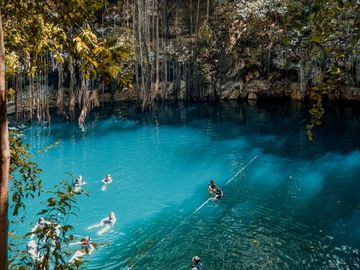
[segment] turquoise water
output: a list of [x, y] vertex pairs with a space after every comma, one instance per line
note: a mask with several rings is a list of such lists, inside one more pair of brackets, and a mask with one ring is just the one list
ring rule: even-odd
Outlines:
[[[91, 196], [81, 196], [78, 204], [80, 217], [72, 217], [69, 222], [76, 227], [75, 234], [92, 236], [95, 242], [102, 244], [87, 260], [83, 269], [128, 269], [132, 264], [134, 269], [190, 269], [191, 257], [198, 254], [208, 270], [237, 269], [360, 269], [360, 113], [353, 107], [338, 107], [327, 111], [324, 123], [317, 132], [314, 145], [308, 145], [305, 135], [306, 112], [299, 104], [255, 105], [231, 103], [225, 103], [218, 105], [201, 104], [189, 106], [159, 105], [150, 113], [140, 114], [130, 105], [118, 104], [101, 113], [93, 113], [83, 131], [74, 123], [55, 122], [49, 127], [31, 126], [25, 132], [33, 154], [58, 140], [61, 144], [42, 155], [37, 155], [36, 160], [43, 170], [42, 177], [46, 188], [51, 188], [59, 179], [67, 179], [66, 172], [83, 175], [88, 184], [84, 188]], [[111, 231], [101, 236], [85, 228], [103, 219], [111, 210], [117, 214], [117, 223]], [[208, 199], [207, 182], [213, 177], [224, 193], [224, 198], [217, 203], [208, 202], [198, 212], [193, 212]], [[101, 191], [101, 180], [107, 172], [112, 174], [114, 180], [105, 192]], [[27, 212], [28, 222], [36, 222], [31, 218], [38, 208], [34, 202]], [[29, 230], [32, 225], [26, 225], [18, 230]]]

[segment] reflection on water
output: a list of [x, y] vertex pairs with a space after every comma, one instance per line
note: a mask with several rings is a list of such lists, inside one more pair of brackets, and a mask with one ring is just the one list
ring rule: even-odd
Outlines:
[[[61, 140], [61, 145], [36, 159], [44, 170], [45, 185], [49, 187], [67, 171], [83, 175], [88, 182], [87, 189], [91, 196], [80, 200], [79, 207], [81, 215], [71, 220], [76, 225], [76, 233], [81, 235], [92, 234], [84, 229], [113, 209], [116, 213], [118, 221], [113, 231], [101, 237], [94, 235], [95, 241], [109, 244], [92, 255], [86, 265], [86, 269], [130, 269], [178, 269], [189, 269], [192, 255], [199, 255], [208, 269], [360, 269], [360, 150], [360, 123], [359, 110], [354, 107], [336, 107], [327, 110], [323, 125], [316, 131], [315, 145], [308, 144], [305, 136], [306, 110], [298, 104], [254, 104], [222, 103], [218, 105], [201, 104], [189, 106], [158, 104], [151, 113], [141, 114], [131, 104], [117, 104], [92, 114], [83, 132], [73, 123], [55, 123], [49, 128], [32, 127], [27, 130], [27, 138], [34, 152], [57, 140]], [[192, 212], [207, 199], [207, 183], [212, 176], [223, 190], [225, 195], [220, 202], [208, 202], [197, 213]], [[113, 176], [114, 182], [106, 192], [100, 192], [99, 180], [109, 171]], [[234, 180], [224, 185], [234, 175]], [[258, 154], [251, 164], [247, 164]]]

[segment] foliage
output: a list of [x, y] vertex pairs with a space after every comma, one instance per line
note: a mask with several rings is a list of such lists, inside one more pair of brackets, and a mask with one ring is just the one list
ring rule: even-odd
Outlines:
[[[78, 260], [73, 264], [68, 264], [69, 258], [72, 254], [72, 251], [69, 247], [69, 243], [75, 239], [74, 235], [70, 233], [73, 229], [73, 227], [67, 223], [70, 215], [76, 215], [75, 208], [76, 210], [76, 199], [77, 195], [72, 191], [72, 185], [64, 181], [63, 181], [54, 187], [55, 192], [49, 192], [50, 196], [44, 203], [44, 208], [37, 215], [40, 217], [44, 217], [47, 223], [43, 227], [39, 227], [25, 236], [29, 237], [31, 236], [36, 239], [40, 256], [39, 259], [34, 260], [31, 256], [24, 251], [20, 250], [14, 252], [13, 260], [10, 261], [10, 265], [12, 269], [26, 270], [27, 269], [73, 269], [77, 268], [82, 264], [82, 260]], [[96, 248], [96, 244], [92, 243], [95, 246]]]
[[260, 18], [265, 19], [272, 13], [273, 14], [277, 13], [282, 15], [286, 14], [287, 10], [286, 6], [284, 5], [282, 0], [259, 0], [251, 1], [241, 0], [237, 0], [236, 3], [237, 8], [237, 12], [242, 18], [246, 19], [252, 17], [256, 17]]
[[359, 8], [350, 1], [343, 0], [333, 1], [318, 0], [311, 2], [303, 0], [304, 1], [288, 1], [289, 14], [285, 19], [285, 27], [289, 29], [286, 34], [284, 40], [284, 44], [293, 50], [298, 52], [300, 65], [307, 66], [310, 71], [307, 75], [310, 89], [309, 97], [313, 107], [309, 110], [310, 118], [310, 123], [306, 126], [308, 138], [312, 143], [313, 139], [313, 128], [321, 123], [321, 119], [324, 112], [322, 104], [323, 97], [339, 98], [341, 94], [340, 88], [345, 87], [354, 83], [354, 79], [351, 75], [351, 71], [356, 61], [356, 55], [359, 55], [360, 45], [359, 41], [360, 35], [360, 24]]
[[42, 191], [42, 183], [39, 177], [41, 170], [35, 162], [31, 161], [31, 157], [28, 151], [28, 145], [23, 144], [23, 135], [20, 128], [12, 128], [9, 133], [10, 151], [11, 158], [10, 169], [10, 178], [12, 198], [12, 202], [11, 207], [13, 211], [12, 213], [15, 217], [19, 214], [19, 210], [25, 208], [25, 204], [24, 200], [29, 197], [34, 198], [36, 194], [39, 196]]
[[[252, 74], [267, 80], [280, 79], [284, 80], [288, 70], [297, 69], [300, 88], [309, 99], [313, 107], [309, 110], [310, 122], [306, 127], [309, 140], [313, 140], [312, 130], [315, 126], [320, 125], [324, 110], [322, 104], [325, 96], [331, 99], [341, 98], [342, 88], [356, 84], [353, 70], [356, 63], [356, 57], [360, 52], [360, 18], [359, 5], [354, 4], [354, 1], [346, 0], [329, 1], [323, 0], [298, 0], [294, 1], [286, 0], [250, 0], [222, 1], [218, 0], [215, 5], [214, 14], [207, 19], [198, 32], [196, 47], [196, 62], [209, 84], [215, 84], [215, 89], [228, 81], [230, 74], [237, 77], [233, 80], [246, 82], [252, 78]], [[276, 64], [275, 59], [281, 48], [282, 53], [281, 66]]]
[[[129, 85], [132, 79], [127, 68], [124, 64], [131, 56], [131, 47], [127, 44], [113, 44], [105, 38], [100, 38], [93, 27], [97, 19], [96, 15], [99, 10], [105, 7], [106, 1], [102, 0], [29, 0], [5, 0], [0, 3], [0, 8], [3, 22], [7, 67], [7, 74], [13, 76], [19, 71], [25, 71], [28, 76], [33, 77], [40, 71], [46, 69], [43, 59], [50, 56], [53, 62], [62, 64], [69, 55], [80, 64], [80, 69], [84, 74], [86, 78], [101, 78], [107, 82], [111, 78], [117, 78], [124, 85]], [[121, 39], [118, 32], [119, 41]]]
[[81, 61], [80, 70], [85, 74], [87, 74], [91, 77], [100, 76], [105, 82], [112, 78], [116, 79], [123, 85], [128, 86], [132, 80], [134, 66], [132, 61], [135, 57], [135, 43], [131, 30], [126, 28], [114, 29], [111, 33], [111, 35], [106, 36], [103, 40], [99, 40], [95, 34], [91, 30], [88, 25], [87, 28], [77, 36], [74, 39], [76, 49], [81, 59], [87, 59], [87, 61]]
[[198, 32], [196, 48], [197, 48], [196, 61], [202, 72], [209, 82], [221, 82], [227, 80], [228, 65], [229, 59], [238, 58], [240, 53], [246, 58], [247, 66], [257, 65], [259, 56], [255, 53], [248, 54], [243, 52], [247, 48], [256, 48], [268, 51], [279, 38], [283, 30], [279, 22], [279, 18], [285, 15], [287, 9], [282, 3], [282, 1], [234, 1], [234, 2], [222, 1], [218, 1], [213, 16], [206, 20]]
[[[73, 227], [67, 223], [70, 215], [76, 215], [76, 200], [77, 196], [73, 191], [72, 185], [63, 180], [49, 192], [49, 197], [44, 203], [43, 209], [37, 215], [44, 218], [48, 223], [43, 228], [39, 228], [32, 233], [28, 233], [25, 237], [34, 237], [37, 241], [38, 249], [43, 260], [34, 260], [24, 249], [19, 249], [20, 243], [24, 237], [16, 235], [13, 231], [9, 233], [10, 238], [9, 249], [12, 255], [12, 259], [9, 262], [11, 269], [73, 269], [77, 268], [82, 264], [83, 260], [78, 260], [73, 264], [69, 265], [68, 261], [73, 251], [69, 248], [68, 244], [76, 238], [71, 233]], [[10, 144], [11, 154], [10, 175], [12, 199], [11, 207], [13, 216], [19, 215], [21, 209], [25, 210], [27, 198], [33, 199], [43, 193], [42, 182], [39, 177], [41, 171], [35, 162], [31, 161], [32, 157], [28, 151], [29, 145], [23, 144], [23, 138], [22, 127], [10, 128]], [[40, 151], [39, 154], [43, 154], [50, 149], [56, 147], [59, 143], [58, 141], [53, 144], [48, 146]], [[25, 211], [20, 220], [23, 224], [25, 220]], [[15, 220], [11, 223], [17, 223]], [[97, 244], [92, 243], [95, 247]]]

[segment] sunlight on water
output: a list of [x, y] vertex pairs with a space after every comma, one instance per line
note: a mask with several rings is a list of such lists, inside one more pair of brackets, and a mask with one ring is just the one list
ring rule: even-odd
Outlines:
[[[26, 130], [26, 139], [31, 145], [33, 154], [59, 139], [61, 145], [41, 155], [36, 155], [36, 160], [44, 171], [42, 177], [46, 188], [51, 188], [58, 180], [70, 178], [64, 173], [81, 174], [88, 183], [85, 187], [90, 196], [79, 198], [79, 217], [73, 217], [68, 221], [75, 226], [75, 234], [83, 236], [90, 235], [101, 247], [87, 259], [85, 269], [127, 269], [133, 265], [133, 269], [189, 269], [192, 255], [200, 255], [207, 269], [359, 269], [360, 255], [360, 156], [359, 147], [360, 121], [354, 117], [331, 115], [335, 120], [326, 120], [317, 137], [315, 145], [309, 145], [305, 138], [303, 109], [291, 105], [270, 107], [228, 103], [220, 106], [198, 105], [189, 107], [165, 106], [155, 109], [151, 114], [139, 115], [131, 108], [115, 107], [115, 113], [94, 114], [83, 131], [73, 123], [55, 123], [49, 128], [34, 126]], [[97, 230], [87, 230], [88, 226], [96, 224], [111, 211], [117, 214], [117, 223], [111, 231], [100, 236], [96, 234]], [[194, 213], [208, 198], [206, 184], [213, 177], [224, 192], [224, 198], [218, 202], [209, 201]], [[340, 120], [347, 124], [351, 133], [340, 134], [347, 138], [335, 145], [332, 132]], [[40, 207], [33, 202], [27, 211], [27, 225], [16, 228], [20, 232], [25, 233], [37, 219], [31, 219]], [[101, 181], [107, 173], [111, 173], [114, 179], [105, 192], [101, 190]], [[339, 136], [337, 129], [333, 136]]]

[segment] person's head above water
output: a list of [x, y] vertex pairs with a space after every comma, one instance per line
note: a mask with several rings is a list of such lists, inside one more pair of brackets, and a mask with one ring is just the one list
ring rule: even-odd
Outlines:
[[38, 224], [40, 225], [44, 225], [45, 220], [43, 219], [45, 218], [41, 217], [38, 219]]
[[194, 256], [192, 259], [192, 263], [195, 265], [199, 263], [201, 260], [201, 258], [197, 256]]
[[91, 239], [89, 236], [85, 236], [87, 237], [81, 239], [81, 243], [83, 244], [87, 244], [90, 243]]
[[33, 240], [29, 241], [29, 243], [27, 245], [29, 249], [34, 249], [38, 246], [37, 245], [35, 240]]
[[109, 218], [111, 219], [115, 219], [115, 214], [112, 210], [109, 214]]
[[212, 188], [213, 187], [215, 186], [215, 182], [214, 179], [211, 179], [209, 184]]
[[82, 180], [82, 175], [79, 175], [77, 178], [77, 179]]

